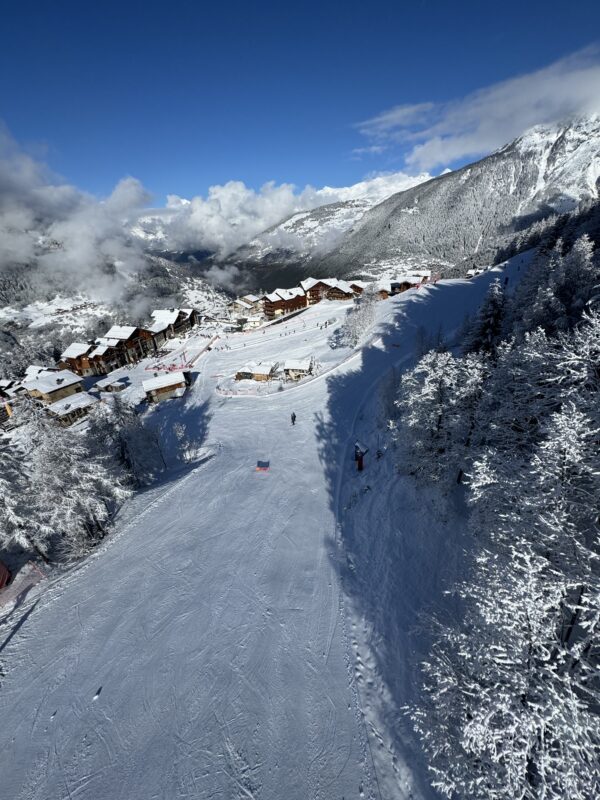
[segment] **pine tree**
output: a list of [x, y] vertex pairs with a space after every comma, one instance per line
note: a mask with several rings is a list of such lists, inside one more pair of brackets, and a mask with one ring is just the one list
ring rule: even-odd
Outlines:
[[484, 352], [494, 356], [501, 336], [504, 319], [505, 297], [501, 282], [497, 277], [490, 285], [477, 316], [466, 338], [464, 349], [465, 353], [476, 352]]

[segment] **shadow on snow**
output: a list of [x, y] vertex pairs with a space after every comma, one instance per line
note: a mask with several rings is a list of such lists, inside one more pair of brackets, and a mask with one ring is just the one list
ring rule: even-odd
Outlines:
[[[444, 323], [444, 340], [450, 345], [464, 324], [466, 314], [475, 312], [491, 281], [499, 274], [489, 273], [474, 282], [431, 287], [398, 304], [390, 320], [378, 328], [372, 343], [363, 348], [361, 361], [356, 369], [328, 377], [327, 413], [315, 415], [320, 457], [324, 470], [337, 531], [331, 533], [329, 552], [362, 631], [353, 631], [353, 644], [360, 652], [357, 686], [363, 703], [369, 692], [379, 709], [377, 718], [391, 737], [394, 767], [399, 783], [407, 776], [421, 798], [439, 797], [430, 786], [424, 758], [403, 708], [416, 700], [416, 669], [427, 653], [427, 633], [417, 629], [420, 614], [447, 602], [443, 593], [456, 574], [459, 548], [443, 511], [426, 506], [435, 493], [416, 489], [410, 480], [398, 473], [398, 455], [385, 425], [386, 409], [393, 401], [394, 387], [401, 372], [415, 363], [423, 338], [433, 345]], [[354, 443], [357, 438], [369, 448], [363, 472], [357, 472], [354, 456]], [[361, 675], [361, 661], [371, 658], [371, 674]]]

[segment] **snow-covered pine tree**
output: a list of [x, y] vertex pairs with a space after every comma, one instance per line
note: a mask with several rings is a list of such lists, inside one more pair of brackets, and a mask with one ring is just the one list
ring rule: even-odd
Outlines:
[[540, 288], [545, 291], [552, 283], [556, 272], [562, 264], [563, 241], [559, 239], [550, 251], [540, 247], [536, 252], [531, 263], [518, 284], [506, 315], [505, 335], [521, 337], [524, 333], [533, 331], [538, 326], [546, 329], [546, 325], [550, 326], [553, 331], [556, 326], [556, 319], [552, 317], [542, 316], [543, 308], [540, 304], [537, 309], [538, 316], [533, 316], [532, 309], [534, 309]]
[[76, 557], [84, 553], [104, 536], [107, 523], [118, 504], [128, 493], [109, 455], [92, 451], [85, 435], [61, 427], [48, 417], [46, 410], [33, 403], [23, 402], [18, 409], [22, 424], [18, 430], [26, 479], [24, 495], [27, 499], [26, 515], [33, 541], [47, 542], [53, 557]]
[[429, 351], [415, 367], [402, 376], [397, 401], [399, 430], [396, 436], [401, 455], [401, 467], [425, 481], [437, 481], [455, 477], [469, 447], [474, 420], [474, 413], [486, 370], [485, 357], [479, 354], [470, 354], [462, 359], [458, 359], [448, 352]]
[[568, 312], [570, 326], [577, 322], [580, 318], [593, 289], [600, 279], [600, 270], [594, 254], [594, 246], [586, 234], [575, 241], [570, 251], [563, 257], [562, 266], [562, 285], [558, 287], [557, 292]]
[[115, 456], [126, 469], [135, 482], [148, 485], [165, 466], [164, 458], [158, 437], [143, 421], [140, 415], [115, 393], [110, 408], [97, 408], [90, 416], [90, 440], [102, 441], [111, 454]]
[[5, 440], [0, 445], [0, 462], [2, 466], [0, 473], [0, 548], [9, 550], [16, 545], [24, 550], [37, 553], [47, 559], [50, 531], [35, 524], [30, 510], [30, 493], [27, 470], [27, 464], [23, 452], [14, 441]]
[[600, 792], [600, 718], [597, 713], [597, 660], [595, 650], [600, 622], [600, 583], [597, 532], [600, 497], [600, 461], [597, 452], [598, 425], [569, 401], [550, 416], [529, 464], [524, 450], [520, 462], [507, 458], [508, 452], [487, 449], [473, 466], [470, 481], [471, 525], [481, 546], [471, 580], [458, 588], [466, 608], [462, 628], [438, 625], [435, 646], [425, 667], [424, 690], [427, 703], [412, 716], [427, 750], [438, 788], [448, 796], [501, 800], [517, 797], [584, 800]]
[[340, 345], [354, 347], [364, 341], [375, 319], [375, 308], [378, 297], [376, 284], [372, 283], [366, 286], [361, 295], [356, 298], [352, 307], [347, 313], [345, 321], [332, 338], [332, 346]]
[[501, 336], [504, 322], [505, 298], [504, 291], [500, 281], [497, 277], [490, 285], [474, 322], [465, 339], [464, 352], [483, 352], [494, 356]]
[[430, 658], [424, 668], [425, 704], [413, 713], [413, 720], [428, 753], [437, 788], [447, 797], [463, 797], [472, 800], [513, 800], [517, 798], [556, 800], [589, 800], [600, 792], [599, 750], [600, 720], [590, 699], [582, 692], [565, 667], [571, 656], [560, 638], [557, 611], [566, 587], [560, 575], [554, 574], [548, 561], [532, 553], [528, 542], [515, 537], [513, 551], [509, 558], [483, 551], [476, 562], [477, 577], [458, 589], [467, 607], [462, 626], [439, 627]]

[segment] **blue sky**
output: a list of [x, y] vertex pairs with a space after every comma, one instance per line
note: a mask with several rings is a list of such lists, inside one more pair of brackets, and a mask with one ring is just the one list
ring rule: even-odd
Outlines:
[[[575, 100], [587, 109], [597, 88], [598, 50], [568, 59], [593, 43], [594, 32], [600, 30], [600, 3], [583, 0], [573, 3], [531, 0], [498, 4], [478, 2], [329, 2], [279, 3], [121, 2], [5, 3], [0, 31], [0, 117], [18, 143], [81, 189], [105, 196], [123, 176], [136, 176], [160, 203], [169, 192], [187, 197], [206, 193], [208, 186], [238, 179], [256, 189], [269, 180], [305, 185], [348, 185], [372, 172], [398, 170], [439, 172], [445, 165], [469, 161], [472, 150], [492, 148], [520, 124], [545, 120], [571, 107], [581, 84], [586, 90]], [[494, 91], [495, 84], [520, 76], [539, 76], [516, 86], [520, 100], [512, 109], [513, 85]], [[473, 130], [461, 132], [461, 120], [492, 111], [487, 131], [480, 119], [472, 121]], [[552, 87], [540, 100], [539, 84]]]

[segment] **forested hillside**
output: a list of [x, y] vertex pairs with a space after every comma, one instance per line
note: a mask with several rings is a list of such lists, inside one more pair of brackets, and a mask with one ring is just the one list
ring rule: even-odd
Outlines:
[[600, 117], [592, 116], [563, 124], [534, 127], [516, 140], [478, 162], [396, 194], [368, 211], [332, 252], [314, 266], [338, 274], [348, 274], [370, 264], [376, 266], [390, 260], [418, 256], [457, 264], [471, 259], [485, 264], [516, 232], [528, 229], [532, 223], [555, 213], [571, 212], [583, 201], [599, 197], [596, 183], [600, 168]]
[[490, 800], [533, 798], [585, 800], [600, 795], [600, 730], [599, 701], [600, 550], [598, 509], [600, 505], [600, 369], [600, 265], [598, 255], [598, 207], [580, 215], [564, 216], [543, 233], [532, 265], [515, 292], [506, 296], [503, 282], [495, 281], [459, 349], [431, 349], [400, 381], [392, 427], [398, 430], [399, 470], [418, 486], [437, 487], [441, 506], [463, 494], [468, 508], [464, 580], [452, 588], [461, 613], [454, 617], [437, 611], [428, 624], [434, 641], [422, 670], [421, 699], [409, 712], [427, 752], [436, 787], [448, 797]]

